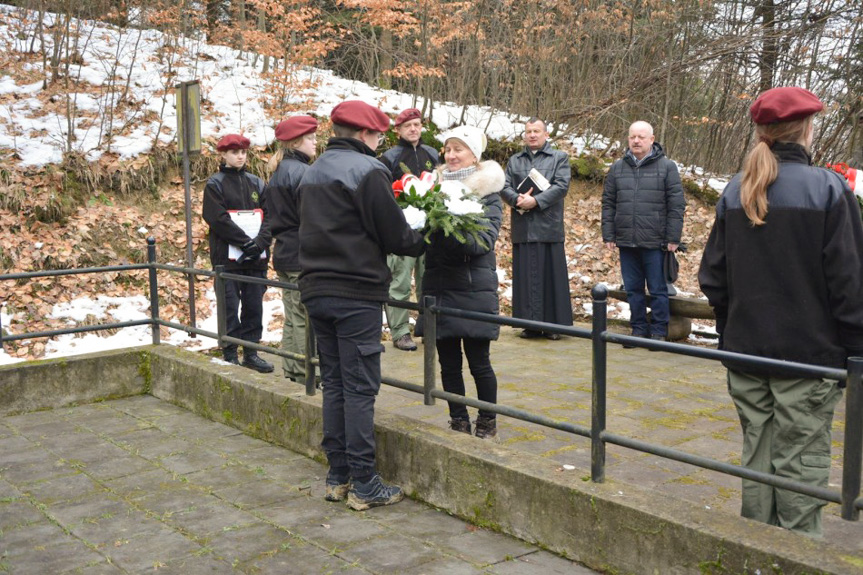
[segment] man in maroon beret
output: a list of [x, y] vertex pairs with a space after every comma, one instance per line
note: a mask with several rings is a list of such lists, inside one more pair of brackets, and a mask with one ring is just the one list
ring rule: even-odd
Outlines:
[[[394, 123], [399, 139], [398, 143], [380, 156], [380, 160], [391, 170], [393, 181], [398, 181], [405, 173], [405, 168], [412, 174], [419, 176], [425, 171], [432, 171], [439, 163], [439, 154], [433, 147], [421, 143], [422, 124], [422, 113], [416, 108], [408, 108], [398, 114]], [[416, 258], [391, 254], [386, 258], [392, 277], [389, 294], [390, 299], [409, 302], [411, 293], [411, 280], [413, 274], [417, 297], [417, 301], [421, 301], [421, 287], [424, 268], [424, 255]], [[409, 309], [385, 306], [387, 321], [394, 347], [406, 351], [415, 351], [417, 346], [411, 338], [409, 322]], [[415, 328], [415, 335], [422, 336], [422, 323], [419, 319]]]
[[423, 236], [409, 227], [392, 193], [390, 171], [375, 156], [375, 150], [389, 125], [389, 117], [379, 109], [360, 101], [346, 101], [336, 106], [331, 114], [335, 136], [329, 140], [325, 151], [305, 173], [300, 185], [301, 209], [299, 236], [300, 291], [317, 338], [323, 388], [323, 447], [329, 462], [325, 498], [330, 501], [347, 500], [348, 507], [358, 510], [396, 503], [404, 497], [400, 487], [384, 484], [375, 468], [374, 405], [381, 382], [380, 355], [384, 350], [380, 340], [382, 305], [387, 300], [390, 276], [386, 261], [387, 253], [418, 257], [424, 250]]
[[[250, 139], [238, 134], [229, 134], [219, 140], [216, 147], [222, 159], [219, 172], [209, 178], [204, 190], [202, 214], [209, 227], [209, 243], [211, 264], [215, 267], [221, 265], [230, 273], [264, 279], [267, 273], [268, 253], [271, 237], [263, 180], [245, 170]], [[267, 286], [233, 280], [225, 280], [225, 293], [227, 313], [227, 336], [255, 343], [260, 341], [263, 330], [263, 296]], [[242, 365], [262, 373], [273, 372], [273, 365], [259, 357], [256, 350], [244, 347]], [[239, 364], [237, 343], [227, 343], [222, 350], [224, 360], [230, 363]]]

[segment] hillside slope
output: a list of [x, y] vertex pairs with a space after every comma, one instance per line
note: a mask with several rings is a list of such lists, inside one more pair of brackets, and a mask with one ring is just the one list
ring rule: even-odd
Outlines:
[[[28, 205], [25, 197], [18, 210], [0, 209], [0, 269], [5, 273], [138, 263], [146, 262], [146, 237], [156, 237], [160, 262], [184, 265], [185, 255], [184, 195], [181, 179], [168, 177], [169, 184], [156, 193], [98, 197], [77, 208], [59, 222], [39, 222], [36, 206]], [[83, 296], [124, 297], [147, 294], [147, 277], [145, 271], [131, 271], [0, 282], [0, 298], [5, 316], [4, 327], [16, 333], [68, 327], [72, 322], [66, 317], [53, 318], [55, 306]], [[617, 251], [603, 248], [600, 226], [601, 184], [574, 181], [567, 198], [565, 211], [566, 247], [574, 311], [578, 320], [589, 318], [583, 307], [590, 302], [590, 289], [600, 281], [615, 286], [621, 283]], [[680, 291], [700, 297], [696, 276], [702, 250], [713, 219], [713, 210], [699, 199], [688, 197], [684, 240], [690, 250], [680, 256], [680, 278], [676, 285]], [[162, 317], [181, 322], [188, 322], [188, 290], [185, 278], [178, 274], [159, 272]], [[205, 224], [200, 217], [203, 182], [201, 177], [194, 185], [192, 206], [195, 267], [209, 270]], [[510, 312], [511, 245], [507, 215], [496, 248], [499, 267], [502, 271], [501, 301], [504, 314]], [[43, 357], [45, 350], [45, 340], [25, 341], [7, 345], [7, 353], [15, 357], [33, 359]], [[205, 297], [212, 284], [207, 277], [197, 281], [197, 316], [200, 320], [211, 316], [211, 302]], [[34, 182], [50, 178], [50, 173], [30, 174]], [[109, 320], [87, 317], [77, 324], [91, 324]], [[205, 157], [204, 162], [210, 164], [214, 159]]]

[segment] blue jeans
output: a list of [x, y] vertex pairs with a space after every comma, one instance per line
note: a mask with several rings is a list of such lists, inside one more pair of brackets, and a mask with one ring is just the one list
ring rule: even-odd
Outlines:
[[[630, 310], [630, 321], [633, 335], [648, 336], [667, 336], [669, 316], [669, 304], [667, 288], [663, 271], [663, 253], [661, 249], [626, 248], [621, 246], [620, 251], [621, 270]], [[647, 314], [647, 297], [645, 293], [645, 283], [651, 297], [650, 305], [654, 321], [648, 325]]]
[[375, 472], [374, 403], [381, 384], [380, 354], [385, 350], [381, 340], [382, 302], [367, 301], [337, 297], [323, 296], [304, 301], [316, 338], [321, 370], [323, 405], [323, 435], [322, 446], [332, 468], [350, 467], [351, 477], [365, 477]]

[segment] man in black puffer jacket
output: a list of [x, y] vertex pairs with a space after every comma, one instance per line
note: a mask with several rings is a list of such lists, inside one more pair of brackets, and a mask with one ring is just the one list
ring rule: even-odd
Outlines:
[[[213, 266], [224, 265], [227, 272], [258, 278], [266, 278], [271, 236], [263, 180], [245, 171], [247, 151], [251, 141], [234, 133], [220, 139], [216, 147], [222, 158], [221, 170], [209, 178], [204, 190], [202, 216], [209, 226], [210, 259]], [[262, 336], [263, 297], [267, 286], [230, 280], [226, 280], [227, 335], [258, 344]], [[260, 228], [252, 238], [232, 219], [232, 213], [257, 210], [261, 219]], [[244, 348], [242, 365], [259, 372], [268, 373], [273, 371], [273, 365], [260, 358], [255, 350]], [[236, 344], [228, 344], [223, 349], [223, 358], [230, 363], [239, 364]]]
[[381, 340], [382, 305], [388, 298], [390, 274], [385, 258], [388, 253], [418, 257], [424, 250], [423, 236], [409, 227], [393, 195], [391, 173], [375, 156], [374, 152], [389, 124], [389, 117], [378, 109], [360, 101], [347, 101], [336, 106], [330, 114], [336, 137], [330, 139], [326, 150], [304, 174], [299, 191], [302, 198], [299, 234], [300, 291], [317, 338], [323, 389], [323, 447], [329, 463], [325, 498], [330, 501], [348, 500], [347, 505], [356, 510], [396, 503], [404, 497], [400, 487], [383, 484], [375, 468], [374, 403], [381, 384], [380, 355], [384, 349]]
[[[681, 240], [685, 200], [677, 165], [666, 157], [661, 146], [655, 142], [652, 126], [640, 120], [630, 126], [628, 140], [629, 146], [624, 157], [613, 164], [605, 181], [602, 199], [602, 236], [607, 248], [619, 247], [620, 251], [621, 270], [630, 310], [631, 335], [661, 340], [666, 338], [669, 318], [669, 308], [667, 286], [663, 272], [663, 250], [676, 251]], [[652, 298], [651, 306], [653, 321], [647, 324], [645, 282]]]

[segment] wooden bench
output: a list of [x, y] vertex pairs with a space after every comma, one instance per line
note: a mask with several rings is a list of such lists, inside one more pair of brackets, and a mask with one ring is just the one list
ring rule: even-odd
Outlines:
[[[670, 316], [668, 328], [668, 340], [673, 341], [686, 340], [690, 334], [692, 327], [691, 319], [701, 319], [714, 320], [715, 316], [712, 309], [707, 300], [680, 296], [669, 296]], [[608, 297], [627, 302], [627, 295], [624, 290], [608, 288]]]

